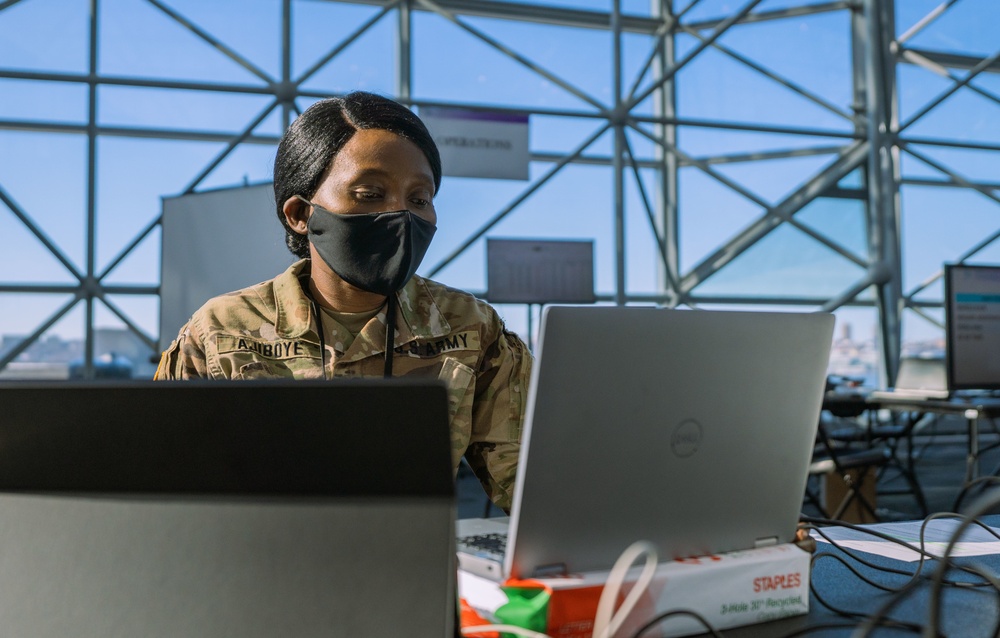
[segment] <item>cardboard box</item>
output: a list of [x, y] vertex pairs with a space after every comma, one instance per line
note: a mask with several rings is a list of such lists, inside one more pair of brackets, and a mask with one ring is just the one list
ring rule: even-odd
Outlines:
[[[712, 556], [661, 562], [648, 589], [618, 634], [628, 637], [657, 615], [674, 610], [694, 610], [719, 630], [808, 613], [810, 554], [790, 543], [776, 546]], [[608, 572], [595, 572], [565, 577], [514, 581], [499, 583], [459, 571], [459, 595], [482, 616], [492, 621], [518, 625], [560, 638], [590, 638], [597, 606]], [[685, 636], [704, 632], [706, 628], [689, 616], [674, 616], [644, 634], [644, 638], [659, 636]], [[641, 567], [633, 567], [620, 595], [620, 603], [641, 571]]]
[[857, 524], [876, 523], [880, 521], [863, 505], [862, 498], [874, 509], [876, 505], [877, 497], [876, 491], [877, 471], [873, 465], [861, 468], [853, 468], [846, 471], [847, 478], [839, 473], [835, 469], [825, 475], [823, 484], [822, 497], [824, 509], [832, 516], [849, 496], [850, 485], [856, 486], [860, 484], [859, 494], [854, 496], [846, 508], [837, 518], [843, 521]]

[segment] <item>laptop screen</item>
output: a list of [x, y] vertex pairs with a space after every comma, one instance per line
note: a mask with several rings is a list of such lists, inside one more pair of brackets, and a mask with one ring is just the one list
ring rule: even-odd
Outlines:
[[[377, 633], [381, 635], [450, 635], [454, 616], [453, 561], [453, 487], [445, 389], [437, 383], [377, 382], [171, 382], [115, 384], [0, 384], [0, 541], [4, 548], [4, 569], [0, 573], [4, 628], [12, 635], [262, 636]], [[386, 550], [405, 545], [414, 550], [403, 554]]]
[[948, 388], [946, 364], [943, 358], [903, 357], [900, 361], [896, 382], [894, 386], [896, 390], [925, 390], [946, 392]]
[[610, 568], [627, 545], [641, 539], [655, 543], [664, 557], [696, 556], [791, 541], [798, 519], [821, 406], [835, 317], [825, 314], [665, 310], [645, 307], [551, 307], [546, 307], [530, 391], [504, 569], [506, 576], [525, 577], [551, 570], [577, 572]]

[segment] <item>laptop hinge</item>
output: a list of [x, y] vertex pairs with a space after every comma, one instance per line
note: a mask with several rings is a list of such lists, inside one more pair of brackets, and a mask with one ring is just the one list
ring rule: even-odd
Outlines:
[[548, 578], [564, 576], [568, 576], [568, 570], [565, 563], [558, 563], [554, 564], [537, 566], [533, 572], [533, 578]]
[[763, 547], [774, 546], [778, 544], [778, 536], [770, 536], [756, 539], [754, 545], [755, 548], [759, 548]]

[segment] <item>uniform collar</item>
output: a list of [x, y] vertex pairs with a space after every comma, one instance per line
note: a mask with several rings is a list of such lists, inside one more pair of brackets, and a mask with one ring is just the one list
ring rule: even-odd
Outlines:
[[299, 338], [311, 330], [315, 331], [311, 300], [307, 293], [310, 268], [310, 260], [303, 259], [296, 262], [275, 278], [273, 286], [277, 313], [275, 324], [275, 331], [281, 338], [292, 339]]
[[[395, 345], [400, 346], [419, 339], [439, 338], [451, 333], [451, 327], [429, 290], [426, 280], [415, 275], [397, 294], [397, 309]], [[310, 269], [310, 260], [304, 259], [293, 264], [273, 281], [277, 312], [275, 324], [276, 333], [283, 338], [292, 339], [301, 337], [310, 330], [316, 332], [321, 328], [315, 324], [312, 309], [312, 301], [307, 293]], [[379, 344], [377, 335], [371, 335], [374, 341]]]
[[418, 276], [413, 276], [397, 294], [397, 319], [396, 324], [398, 333], [394, 339], [397, 347], [415, 340], [437, 338], [451, 333], [451, 327], [429, 290], [426, 280]]

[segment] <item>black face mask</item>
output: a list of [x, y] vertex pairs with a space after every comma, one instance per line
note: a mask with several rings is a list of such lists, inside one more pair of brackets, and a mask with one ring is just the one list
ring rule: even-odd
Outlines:
[[307, 222], [308, 237], [319, 255], [336, 274], [349, 283], [361, 289], [387, 296], [401, 289], [415, 273], [428, 248], [436, 230], [434, 225], [407, 210], [365, 214], [338, 214], [302, 199], [315, 209]]

